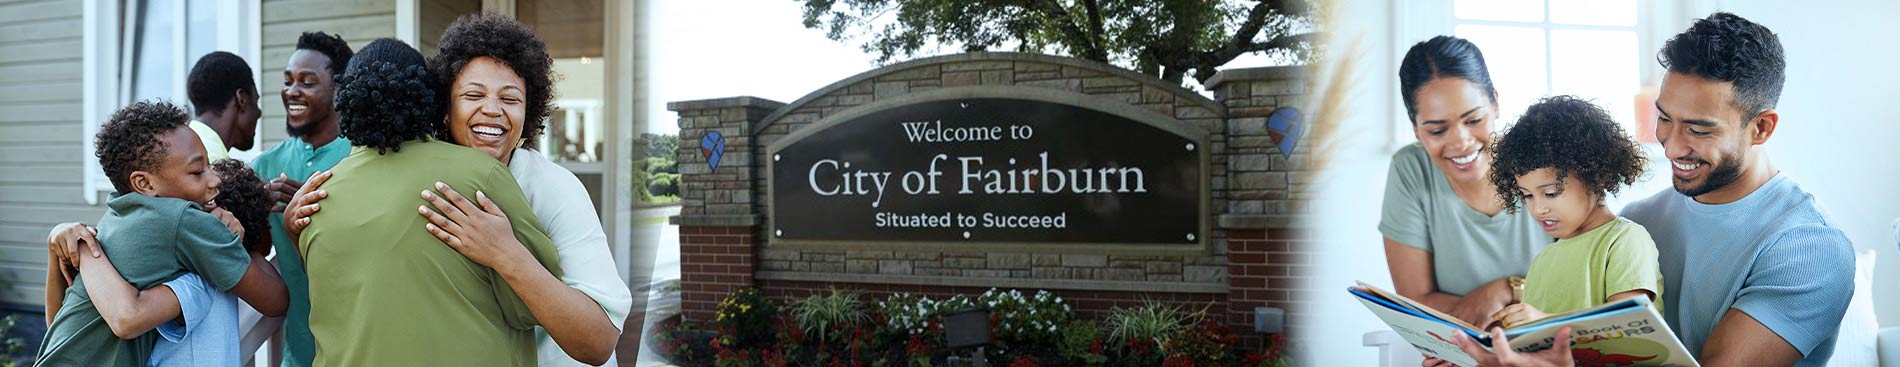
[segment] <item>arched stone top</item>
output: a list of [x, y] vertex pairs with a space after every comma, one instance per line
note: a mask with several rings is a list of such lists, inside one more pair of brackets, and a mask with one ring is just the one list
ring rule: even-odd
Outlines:
[[836, 125], [878, 112], [917, 103], [978, 98], [997, 98], [1065, 104], [1094, 110], [1128, 119], [1186, 139], [1205, 147], [1212, 132], [1197, 126], [1175, 123], [1172, 117], [1130, 105], [1106, 102], [1090, 96], [1032, 89], [985, 87], [974, 87], [956, 87], [913, 93], [874, 102], [827, 116], [809, 126], [793, 131], [788, 135], [769, 144], [764, 151], [768, 154], [775, 153], [802, 140], [807, 136], [819, 133]]
[[1027, 53], [1003, 52], [975, 52], [917, 59], [870, 70], [835, 82], [806, 95], [769, 114], [753, 127], [756, 134], [776, 125], [808, 123], [826, 119], [836, 112], [886, 99], [939, 89], [970, 86], [1043, 88], [1119, 101], [1177, 119], [1218, 119], [1226, 115], [1225, 107], [1213, 100], [1175, 84], [1108, 64], [1073, 58]]

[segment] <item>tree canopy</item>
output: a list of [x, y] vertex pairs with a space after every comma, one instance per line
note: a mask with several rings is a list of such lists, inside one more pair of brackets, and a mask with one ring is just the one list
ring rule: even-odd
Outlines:
[[841, 42], [864, 38], [861, 49], [876, 56], [880, 65], [945, 48], [959, 48], [965, 52], [1008, 50], [1063, 55], [1109, 63], [1180, 84], [1188, 76], [1204, 83], [1219, 67], [1244, 54], [1257, 53], [1292, 60], [1305, 60], [1310, 54], [1309, 30], [1314, 28], [1306, 0], [797, 0], [803, 2], [803, 25], [808, 28], [825, 30], [828, 38]]

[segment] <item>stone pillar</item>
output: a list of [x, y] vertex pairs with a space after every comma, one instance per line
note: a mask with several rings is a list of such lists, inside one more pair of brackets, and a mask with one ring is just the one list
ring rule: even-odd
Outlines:
[[[755, 153], [761, 150], [754, 142], [753, 131], [756, 124], [784, 104], [751, 96], [668, 103], [668, 109], [679, 114], [680, 144], [676, 157], [680, 173], [681, 214], [670, 220], [680, 226], [680, 262], [682, 282], [682, 314], [686, 320], [710, 320], [719, 299], [738, 289], [754, 285], [753, 273], [757, 262], [753, 244], [761, 225], [759, 194], [752, 182], [763, 173], [763, 164], [757, 164]], [[724, 149], [716, 167], [710, 164], [710, 150], [701, 148], [710, 132], [717, 132], [723, 139]]]
[[[1313, 297], [1302, 293], [1307, 284], [1305, 265], [1310, 257], [1309, 249], [1296, 225], [1301, 210], [1298, 203], [1307, 198], [1302, 187], [1300, 165], [1305, 156], [1304, 127], [1297, 133], [1268, 127], [1268, 117], [1283, 108], [1304, 109], [1307, 80], [1303, 65], [1223, 70], [1205, 84], [1227, 109], [1229, 199], [1216, 224], [1227, 232], [1229, 287], [1229, 314], [1236, 324], [1251, 326], [1255, 307], [1276, 307], [1287, 311], [1287, 320], [1295, 320], [1302, 309], [1296, 301]], [[1289, 155], [1281, 150], [1280, 142], [1294, 138], [1294, 148]], [[1288, 334], [1297, 333], [1288, 322]]]

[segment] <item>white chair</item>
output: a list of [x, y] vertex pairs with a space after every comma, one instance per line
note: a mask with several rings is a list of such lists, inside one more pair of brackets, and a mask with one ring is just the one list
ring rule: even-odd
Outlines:
[[1875, 251], [1870, 248], [1856, 251], [1854, 293], [1838, 329], [1833, 353], [1829, 361], [1829, 366], [1863, 366], [1894, 365], [1880, 363], [1877, 334], [1879, 327], [1873, 305], [1873, 282], [1875, 259]]
[[[1879, 330], [1877, 337], [1877, 345], [1879, 364], [1883, 366], [1900, 366], [1900, 327], [1890, 327]], [[1900, 220], [1896, 220], [1893, 224], [1895, 244], [1900, 246]]]
[[1390, 367], [1411, 367], [1420, 366], [1423, 361], [1423, 355], [1408, 342], [1389, 329], [1364, 333], [1362, 345], [1378, 349], [1379, 366]]

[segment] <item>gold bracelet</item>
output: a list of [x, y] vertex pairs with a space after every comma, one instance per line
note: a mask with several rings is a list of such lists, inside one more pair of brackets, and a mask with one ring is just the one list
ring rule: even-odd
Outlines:
[[1507, 278], [1507, 283], [1511, 289], [1511, 303], [1523, 303], [1525, 283], [1525, 278], [1518, 276], [1511, 276]]

